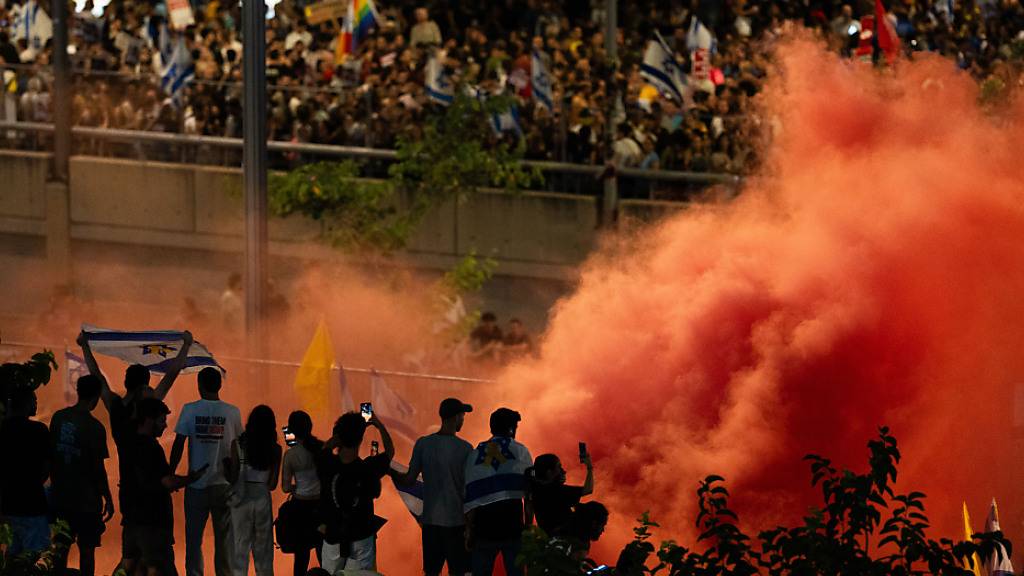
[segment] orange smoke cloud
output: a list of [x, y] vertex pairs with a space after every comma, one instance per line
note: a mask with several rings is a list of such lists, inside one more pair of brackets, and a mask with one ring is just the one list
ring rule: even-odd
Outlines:
[[713, 473], [725, 476], [741, 518], [752, 531], [799, 520], [816, 497], [801, 457], [812, 451], [832, 458], [841, 466], [865, 468], [867, 441], [881, 424], [890, 425], [904, 448], [899, 488], [925, 490], [937, 536], [955, 536], [960, 502], [965, 498], [979, 517], [992, 495], [1004, 503], [1004, 528], [1011, 537], [1020, 532], [1020, 511], [1014, 488], [1021, 466], [1012, 435], [1014, 383], [1024, 382], [1024, 186], [1020, 114], [988, 115], [977, 106], [978, 86], [944, 59], [925, 57], [885, 74], [833, 56], [811, 41], [799, 37], [784, 42], [764, 100], [765, 125], [778, 125], [761, 174], [730, 204], [693, 206], [586, 266], [575, 294], [559, 303], [545, 338], [542, 361], [513, 368], [503, 376], [506, 402], [518, 402], [525, 414], [520, 433], [534, 452], [558, 451], [568, 463], [578, 439], [588, 441], [599, 471], [596, 498], [609, 504], [613, 517], [602, 560], [613, 561], [635, 517], [648, 508], [665, 529], [660, 535], [692, 542], [697, 480]]

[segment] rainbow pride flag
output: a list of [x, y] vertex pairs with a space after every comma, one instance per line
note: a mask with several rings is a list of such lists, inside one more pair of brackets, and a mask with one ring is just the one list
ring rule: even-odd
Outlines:
[[349, 0], [347, 8], [347, 14], [338, 40], [335, 54], [336, 64], [339, 64], [355, 53], [358, 46], [363, 42], [378, 19], [378, 14], [372, 0]]

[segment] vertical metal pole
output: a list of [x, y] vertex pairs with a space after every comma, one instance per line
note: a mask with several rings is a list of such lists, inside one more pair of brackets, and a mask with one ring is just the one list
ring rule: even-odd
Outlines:
[[264, 291], [267, 285], [267, 147], [266, 138], [265, 5], [264, 0], [243, 0], [243, 75], [244, 89], [243, 140], [243, 183], [246, 209], [245, 270], [246, 313], [245, 324], [250, 356], [260, 358], [264, 357], [263, 336]]
[[[616, 127], [613, 120], [616, 110], [617, 87], [616, 76], [619, 64], [618, 60], [617, 39], [617, 0], [606, 0], [606, 18], [605, 47], [609, 73], [605, 88], [606, 93], [605, 146], [605, 164], [610, 164], [613, 157], [612, 149], [616, 136]], [[618, 200], [618, 187], [617, 174], [613, 173], [605, 178], [602, 205], [602, 225], [608, 227], [613, 226], [616, 219]]]
[[68, 20], [69, 14], [67, 0], [52, 0], [51, 6], [53, 30], [53, 68], [54, 74], [53, 97], [54, 123], [54, 148], [52, 180], [67, 184], [69, 171], [69, 160], [71, 148], [71, 73], [68, 52]]

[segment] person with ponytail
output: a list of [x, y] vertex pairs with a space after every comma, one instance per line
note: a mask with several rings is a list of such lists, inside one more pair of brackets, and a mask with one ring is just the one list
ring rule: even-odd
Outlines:
[[323, 443], [312, 434], [313, 424], [310, 415], [303, 411], [294, 411], [288, 417], [288, 432], [294, 435], [294, 439], [284, 456], [282, 464], [282, 491], [290, 496], [290, 500], [281, 508], [278, 519], [279, 541], [283, 552], [294, 554], [293, 570], [295, 576], [304, 576], [309, 566], [310, 550], [315, 550], [319, 564], [322, 553], [322, 536], [318, 530], [319, 523], [318, 510], [321, 488], [316, 462], [317, 456], [323, 451]]

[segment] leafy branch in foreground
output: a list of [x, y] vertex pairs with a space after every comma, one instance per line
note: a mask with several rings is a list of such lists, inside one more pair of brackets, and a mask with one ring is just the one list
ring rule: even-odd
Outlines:
[[403, 248], [417, 226], [430, 211], [450, 201], [462, 201], [484, 188], [498, 188], [513, 192], [541, 180], [539, 170], [525, 168], [521, 163], [525, 148], [521, 137], [513, 143], [496, 137], [491, 127], [491, 119], [514, 104], [509, 96], [496, 96], [482, 100], [471, 97], [460, 89], [452, 105], [428, 119], [421, 138], [403, 137], [399, 139], [396, 162], [390, 166], [387, 180], [361, 179], [361, 163], [354, 161], [310, 163], [288, 172], [271, 174], [268, 181], [270, 210], [281, 218], [296, 213], [327, 222], [327, 238], [336, 245], [347, 247], [378, 248], [385, 252]]
[[[881, 427], [877, 438], [869, 442], [869, 471], [862, 474], [835, 468], [829, 459], [809, 454], [812, 485], [821, 488], [822, 506], [811, 511], [800, 526], [776, 528], [760, 532], [756, 543], [740, 529], [738, 516], [728, 507], [729, 494], [720, 476], [707, 476], [698, 487], [697, 541], [706, 547], [700, 553], [668, 540], [656, 549], [650, 541], [654, 524], [646, 513], [641, 517], [633, 539], [620, 554], [614, 573], [621, 576], [743, 576], [761, 574], [772, 576], [809, 576], [823, 574], [853, 574], [869, 576], [973, 576], [974, 558], [989, 558], [998, 548], [1010, 553], [1011, 545], [1000, 532], [973, 534], [971, 541], [935, 540], [925, 534], [929, 526], [922, 492], [896, 493], [893, 488], [900, 458], [897, 442], [886, 427]], [[539, 542], [524, 545], [524, 561], [531, 574], [577, 575], [586, 573], [586, 565], [577, 562], [568, 569], [563, 561], [550, 562], [551, 553]]]

